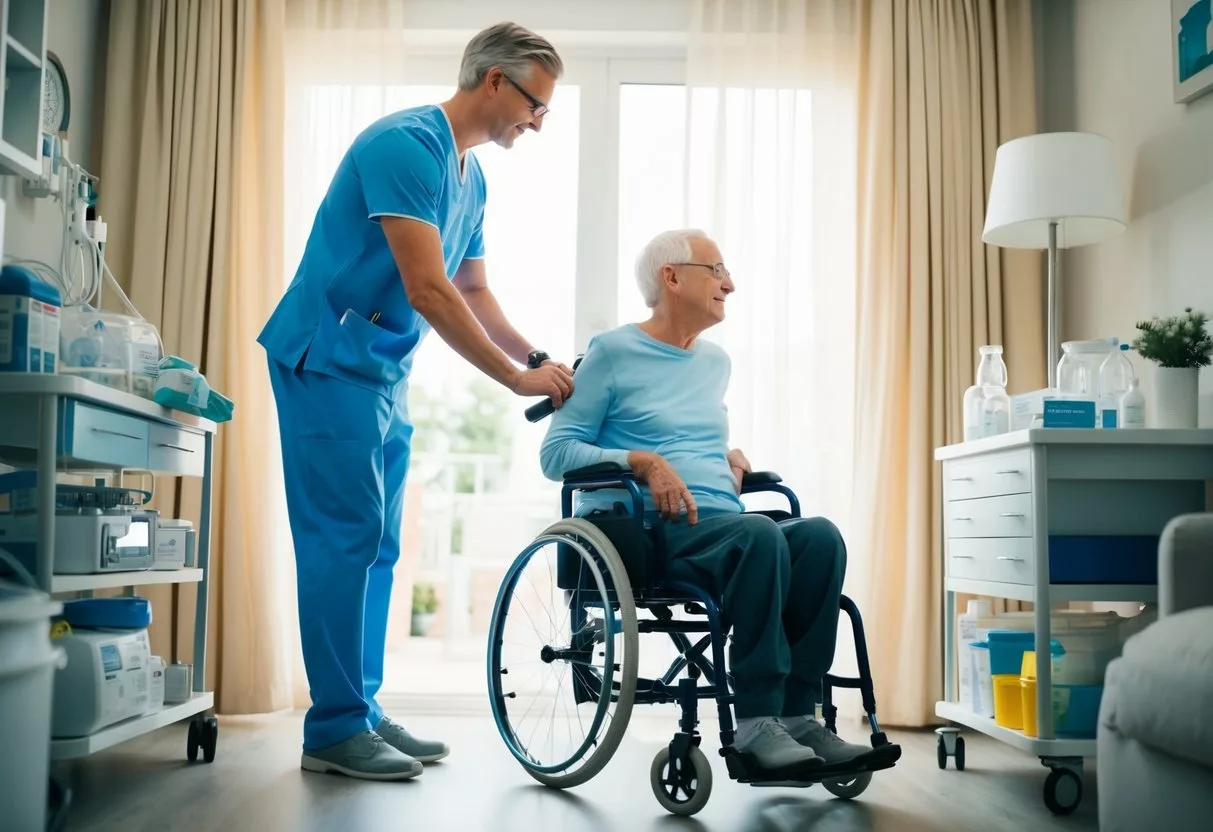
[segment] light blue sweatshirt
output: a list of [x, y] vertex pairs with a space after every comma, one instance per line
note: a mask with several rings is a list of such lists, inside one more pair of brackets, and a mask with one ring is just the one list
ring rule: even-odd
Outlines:
[[[727, 354], [716, 344], [698, 338], [689, 351], [655, 339], [632, 323], [593, 337], [576, 372], [574, 393], [555, 414], [540, 452], [541, 469], [547, 478], [560, 481], [567, 471], [602, 462], [615, 462], [627, 468], [627, 455], [634, 450], [658, 453], [671, 465], [690, 490], [701, 517], [707, 514], [744, 511], [728, 460], [728, 414], [724, 399], [732, 367]], [[630, 505], [625, 491], [614, 489], [579, 494], [578, 514], [609, 506], [619, 499]], [[643, 487], [646, 511], [656, 510], [649, 489]]]

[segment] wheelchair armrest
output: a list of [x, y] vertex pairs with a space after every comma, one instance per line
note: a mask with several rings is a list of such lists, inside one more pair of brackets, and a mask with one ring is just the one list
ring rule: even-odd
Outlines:
[[606, 480], [617, 481], [623, 477], [634, 478], [633, 471], [615, 462], [603, 462], [567, 471], [563, 476], [565, 484], [576, 484], [584, 482], [593, 482], [606, 479]]
[[782, 479], [778, 474], [768, 471], [743, 473], [741, 495], [757, 493], [769, 492], [782, 494], [788, 501], [790, 514], [794, 517], [799, 517], [801, 510], [799, 501], [794, 492], [787, 486], [782, 484]]
[[777, 473], [769, 471], [760, 471], [744, 473], [742, 479], [742, 488], [743, 492], [768, 490], [763, 487], [781, 483], [782, 479]]

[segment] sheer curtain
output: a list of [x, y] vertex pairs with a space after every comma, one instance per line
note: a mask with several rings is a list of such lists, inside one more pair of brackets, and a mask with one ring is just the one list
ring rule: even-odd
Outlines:
[[[686, 215], [689, 226], [703, 228], [719, 245], [737, 284], [725, 322], [704, 336], [722, 344], [732, 357], [733, 371], [728, 397], [732, 445], [743, 449], [756, 469], [776, 470], [800, 496], [805, 514], [830, 517], [849, 538], [855, 383], [854, 339], [856, 199], [852, 3], [815, 0], [698, 0], [693, 6], [687, 57]], [[835, 660], [835, 672], [854, 673], [853, 645], [844, 619]], [[845, 593], [856, 593], [855, 562], [867, 553], [852, 548]], [[855, 710], [845, 695], [840, 701], [845, 710]]]

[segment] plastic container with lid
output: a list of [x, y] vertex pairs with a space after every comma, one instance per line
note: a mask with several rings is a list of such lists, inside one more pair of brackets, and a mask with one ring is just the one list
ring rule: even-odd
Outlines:
[[1099, 393], [1099, 368], [1113, 348], [1113, 339], [1096, 339], [1098, 340], [1070, 341], [1062, 344], [1063, 355], [1059, 362], [1057, 370], [1057, 383], [1060, 396], [1067, 399], [1097, 402]]
[[41, 279], [31, 271], [18, 266], [9, 265], [0, 270], [0, 372], [41, 373], [52, 374], [57, 371], [60, 337], [61, 311], [61, 296], [58, 287]]
[[1111, 349], [1101, 363], [1098, 374], [1100, 428], [1111, 429], [1122, 427], [1118, 417], [1119, 406], [1122, 399], [1133, 387], [1136, 379], [1134, 370], [1127, 354], [1130, 345], [1118, 343], [1118, 339], [1111, 340]]
[[1008, 371], [1002, 357], [1003, 349], [1001, 345], [986, 345], [979, 348], [980, 359], [976, 373], [975, 384], [966, 390], [963, 401], [964, 440], [969, 441], [1008, 432], [1010, 424], [1011, 403], [1005, 389], [1008, 382]]

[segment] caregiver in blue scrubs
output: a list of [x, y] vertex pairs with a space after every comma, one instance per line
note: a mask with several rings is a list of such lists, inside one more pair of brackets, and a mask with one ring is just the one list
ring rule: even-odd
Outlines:
[[486, 190], [482, 171], [468, 148], [491, 141], [507, 149], [529, 129], [539, 132], [563, 64], [548, 40], [508, 22], [480, 32], [465, 48], [456, 95], [444, 103], [403, 110], [376, 121], [357, 137], [342, 160], [320, 206], [294, 279], [258, 339], [266, 349], [279, 422], [288, 509], [296, 556], [301, 640], [312, 701], [304, 723], [302, 769], [376, 780], [408, 779], [448, 753], [445, 743], [416, 738], [382, 712], [375, 699], [381, 685], [392, 573], [400, 551], [401, 508], [412, 434], [407, 408], [408, 377], [417, 347], [431, 328], [467, 361], [519, 396], [550, 397], [559, 405], [573, 390], [571, 371], [536, 349], [509, 325], [485, 281], [483, 223]]

